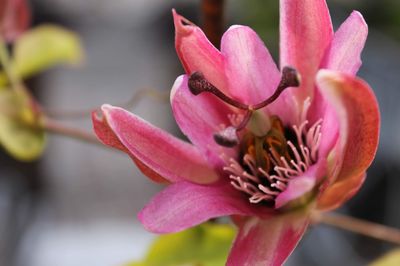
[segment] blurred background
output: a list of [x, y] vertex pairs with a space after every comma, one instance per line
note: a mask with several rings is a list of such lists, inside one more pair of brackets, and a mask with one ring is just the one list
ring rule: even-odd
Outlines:
[[[120, 265], [128, 261], [141, 258], [155, 236], [145, 231], [136, 219], [136, 214], [161, 187], [150, 182], [136, 168], [128, 157], [116, 151], [49, 134], [45, 156], [33, 163], [19, 163], [1, 151], [0, 158], [0, 266], [53, 266]], [[192, 21], [199, 23], [200, 0], [113, 0], [31, 0], [34, 25], [50, 22], [65, 26], [81, 35], [86, 54], [85, 63], [79, 68], [57, 67], [29, 80], [28, 84], [44, 107], [53, 110], [84, 110], [97, 107], [103, 103], [120, 104], [132, 97], [136, 91], [149, 88], [167, 95], [176, 77], [183, 72], [174, 49], [174, 32], [171, 11], [173, 7]], [[381, 140], [377, 158], [369, 171], [366, 183], [358, 194], [339, 211], [349, 215], [399, 228], [400, 222], [399, 199], [400, 177], [400, 106], [397, 101], [400, 97], [400, 2], [396, 0], [327, 0], [335, 28], [354, 10], [359, 10], [364, 16], [371, 29], [363, 55], [363, 65], [359, 73], [374, 89], [380, 103], [382, 118]], [[322, 225], [310, 229], [286, 265], [364, 265], [391, 248], [389, 244]], [[278, 58], [278, 0], [226, 0], [226, 25], [243, 24], [253, 27], [261, 36], [276, 59]], [[159, 98], [145, 97], [129, 109], [156, 125], [176, 135], [181, 135], [172, 117], [168, 96]], [[62, 122], [91, 132], [91, 120], [87, 117], [80, 119], [67, 119]]]

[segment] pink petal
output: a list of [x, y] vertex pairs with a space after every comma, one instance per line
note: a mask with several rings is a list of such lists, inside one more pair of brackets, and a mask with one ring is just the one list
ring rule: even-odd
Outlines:
[[307, 115], [308, 120], [312, 126], [317, 120], [322, 119], [321, 132], [322, 137], [318, 151], [319, 158], [320, 157], [326, 158], [333, 148], [337, 142], [339, 138], [339, 122], [337, 114], [335, 109], [330, 106], [321, 94], [321, 92], [317, 89], [315, 92], [313, 101]]
[[196, 225], [215, 217], [234, 215], [255, 215], [259, 208], [262, 215], [264, 207], [251, 205], [246, 198], [240, 192], [233, 189], [231, 185], [219, 186], [204, 186], [186, 182], [179, 182], [169, 186], [153, 198], [137, 216], [147, 230], [156, 233], [167, 233], [176, 232]]
[[288, 203], [299, 198], [303, 196], [307, 193], [312, 191], [316, 185], [326, 173], [326, 160], [320, 159], [317, 164], [315, 164], [308, 169], [305, 173], [300, 176], [293, 178], [288, 184], [286, 190], [279, 194], [275, 200], [275, 208], [277, 209], [282, 207]]
[[[129, 154], [129, 152], [126, 147], [122, 144], [113, 131], [109, 126], [105, 118], [104, 119], [95, 112], [92, 112], [92, 119], [94, 130], [98, 138], [106, 145], [120, 150]], [[160, 183], [168, 183], [169, 181], [144, 164], [139, 160], [136, 157], [130, 156], [138, 167], [143, 173], [154, 181]]]
[[213, 138], [214, 133], [219, 132], [221, 124], [230, 125], [228, 118], [228, 114], [233, 114], [233, 111], [218, 99], [212, 95], [205, 93], [195, 96], [190, 92], [187, 86], [188, 77], [185, 75], [177, 78], [173, 86], [171, 93], [171, 103], [174, 116], [181, 130], [189, 139], [209, 160], [213, 165], [218, 166], [222, 163], [221, 155], [224, 154], [230, 157], [234, 155], [234, 149], [230, 149], [224, 148], [216, 143]]
[[208, 165], [206, 161], [194, 146], [179, 139], [178, 139], [121, 108], [115, 107], [108, 105], [102, 105], [103, 118], [93, 117], [94, 128], [96, 133], [100, 140], [106, 144], [124, 151], [130, 155], [138, 165], [149, 177], [159, 181], [159, 176], [161, 176], [169, 181], [174, 182], [185, 180], [191, 181], [197, 183], [209, 183], [217, 180], [219, 176]]
[[292, 213], [275, 216], [267, 220], [263, 220], [255, 218], [249, 220], [241, 226], [227, 262], [227, 266], [235, 266], [239, 265], [244, 266], [262, 265], [275, 266], [281, 266], [292, 252], [303, 235], [309, 223], [309, 218], [307, 214], [301, 213]]
[[225, 59], [225, 71], [229, 86], [230, 93], [236, 98], [247, 104], [255, 104], [260, 102], [273, 94], [279, 83], [280, 79], [280, 73], [269, 52], [262, 41], [254, 31], [248, 27], [244, 26], [232, 26], [224, 34], [221, 41], [221, 52]]
[[288, 65], [295, 67], [300, 73], [302, 77], [301, 87], [293, 92], [298, 98], [300, 105], [307, 96], [313, 96], [315, 74], [319, 67], [326, 50], [331, 41], [333, 33], [332, 26], [328, 9], [325, 0], [280, 0], [280, 42], [281, 68]]
[[351, 15], [347, 19], [340, 27], [335, 34], [330, 47], [325, 56], [325, 62], [321, 65], [325, 68], [339, 71], [340, 72], [355, 75], [361, 65], [361, 61], [360, 56], [364, 46], [368, 33], [368, 27], [360, 13], [354, 10]]
[[28, 28], [30, 21], [31, 16], [29, 7], [26, 0], [2, 0], [0, 4], [0, 35], [4, 37], [6, 41], [12, 42], [16, 38], [24, 31]]
[[340, 139], [337, 147], [333, 150], [334, 154], [329, 155], [331, 162], [335, 160], [341, 170], [337, 178], [331, 177], [328, 182], [333, 182], [323, 193], [319, 201], [319, 208], [324, 209], [331, 209], [341, 205], [346, 200], [359, 188], [364, 180], [364, 173], [371, 163], [375, 155], [379, 137], [379, 130], [380, 116], [377, 101], [370, 87], [363, 81], [348, 75], [326, 70], [321, 70], [318, 74], [317, 79], [317, 83], [323, 96], [336, 111], [338, 117], [340, 122]]
[[177, 53], [187, 74], [190, 74], [196, 71], [201, 71], [207, 80], [222, 91], [226, 91], [227, 86], [226, 85], [224, 70], [224, 60], [221, 54], [211, 43], [206, 37], [201, 29], [177, 13], [173, 10], [173, 15], [176, 33], [175, 40], [175, 45]]

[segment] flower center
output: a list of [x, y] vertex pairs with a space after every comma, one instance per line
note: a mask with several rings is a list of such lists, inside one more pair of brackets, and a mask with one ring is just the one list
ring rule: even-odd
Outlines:
[[317, 159], [321, 136], [321, 126], [322, 120], [318, 120], [309, 128], [307, 119], [298, 126], [295, 125], [290, 128], [284, 128], [280, 119], [276, 116], [271, 116], [271, 128], [265, 136], [256, 136], [250, 131], [246, 132], [241, 139], [239, 159], [230, 158], [224, 170], [228, 173], [233, 187], [247, 194], [251, 203], [261, 203], [259, 202], [273, 203], [276, 197], [287, 188], [289, 181], [293, 178], [301, 175], [307, 171], [309, 167], [315, 163]]
[[268, 116], [264, 113], [258, 111], [276, 100], [286, 88], [299, 86], [300, 78], [296, 70], [290, 67], [285, 67], [282, 71], [282, 77], [277, 89], [269, 98], [255, 105], [247, 105], [227, 96], [206, 80], [200, 72], [195, 72], [190, 76], [188, 84], [190, 91], [195, 95], [205, 92], [211, 93], [226, 103], [237, 108], [245, 111], [244, 115], [230, 115], [231, 125], [214, 134], [214, 140], [219, 144], [226, 147], [234, 147], [239, 145], [239, 159], [229, 158], [226, 165], [223, 169], [229, 174], [230, 182], [234, 188], [247, 194], [251, 203], [264, 203], [269, 205], [273, 204], [277, 196], [286, 189], [291, 179], [305, 173], [317, 160], [321, 136], [321, 129], [322, 119], [310, 126], [306, 116], [310, 103], [309, 97], [304, 102], [299, 125], [294, 125], [286, 128], [278, 116]]

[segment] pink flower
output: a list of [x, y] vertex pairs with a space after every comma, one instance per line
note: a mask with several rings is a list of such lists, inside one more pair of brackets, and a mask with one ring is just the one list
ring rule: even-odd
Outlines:
[[139, 219], [148, 230], [157, 233], [176, 232], [219, 216], [231, 216], [240, 229], [226, 265], [281, 265], [291, 253], [307, 228], [312, 210], [330, 210], [338, 207], [356, 193], [364, 181], [366, 171], [374, 157], [377, 148], [379, 128], [379, 112], [375, 96], [366, 83], [354, 76], [361, 64], [360, 54], [367, 36], [367, 27], [360, 13], [354, 11], [334, 34], [325, 0], [281, 0], [281, 71], [277, 68], [265, 46], [253, 30], [244, 26], [231, 26], [221, 39], [221, 52], [212, 46], [200, 29], [173, 11], [176, 34], [176, 48], [186, 74], [177, 78], [171, 92], [171, 104], [176, 121], [191, 143], [184, 142], [157, 128], [121, 108], [103, 105], [101, 116], [93, 115], [94, 131], [104, 143], [128, 153], [144, 173], [154, 181], [169, 183], [168, 187], [153, 198], [139, 214]]
[[12, 41], [22, 33], [29, 26], [30, 18], [30, 11], [27, 4], [26, 0], [0, 0], [0, 32], [1, 38], [3, 38], [7, 41]]

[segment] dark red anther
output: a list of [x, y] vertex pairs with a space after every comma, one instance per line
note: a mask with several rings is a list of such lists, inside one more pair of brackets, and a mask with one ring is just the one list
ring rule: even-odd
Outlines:
[[215, 142], [222, 146], [227, 147], [232, 147], [236, 146], [239, 142], [239, 140], [237, 136], [237, 129], [234, 127], [230, 126], [219, 132], [214, 134], [214, 138]]

